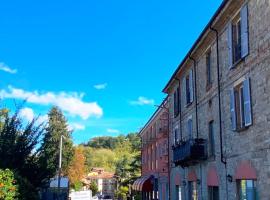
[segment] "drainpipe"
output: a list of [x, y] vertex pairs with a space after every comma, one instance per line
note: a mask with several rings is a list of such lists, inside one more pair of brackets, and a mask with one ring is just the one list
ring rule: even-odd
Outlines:
[[179, 97], [179, 126], [180, 126], [179, 128], [181, 140], [180, 139], [181, 143], [183, 140], [182, 125], [182, 121], [181, 123], [182, 119], [181, 104], [181, 83], [180, 79], [179, 79], [175, 77], [174, 79], [178, 81], [179, 83], [179, 95], [178, 93]]
[[217, 76], [218, 92], [218, 96], [219, 114], [219, 125], [220, 143], [221, 161], [221, 163], [223, 163], [225, 167], [226, 176], [225, 178], [226, 182], [226, 186], [227, 200], [228, 200], [228, 188], [227, 175], [228, 177], [227, 168], [227, 162], [225, 156], [224, 158], [223, 149], [223, 137], [222, 126], [221, 109], [221, 97], [220, 80], [220, 68], [219, 51], [219, 35], [218, 30], [214, 28], [211, 25], [210, 30], [214, 32], [215, 32], [216, 36], [216, 45], [217, 63]]
[[198, 121], [198, 107], [197, 92], [197, 75], [196, 70], [197, 72], [196, 68], [197, 68], [196, 64], [196, 60], [192, 57], [190, 56], [192, 55], [189, 55], [189, 59], [191, 59], [193, 61], [194, 65], [194, 72], [195, 86], [194, 84], [195, 96], [194, 94], [195, 98], [195, 107], [196, 123], [196, 131], [197, 139], [199, 138], [199, 134]]
[[[196, 123], [196, 129], [197, 139], [199, 138], [199, 134], [198, 117], [198, 106], [197, 89], [197, 67], [196, 60], [192, 57], [190, 56], [192, 55], [189, 55], [189, 59], [193, 61], [194, 65], [194, 78], [195, 82], [194, 87], [195, 93], [194, 97], [195, 95], [195, 107]], [[201, 184], [200, 182], [201, 197], [202, 199], [203, 193], [202, 176], [202, 166], [200, 162], [200, 174]]]

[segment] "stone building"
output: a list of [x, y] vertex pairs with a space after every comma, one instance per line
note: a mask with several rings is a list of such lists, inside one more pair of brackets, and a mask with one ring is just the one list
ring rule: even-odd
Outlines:
[[224, 0], [219, 8], [183, 60], [165, 87], [163, 91], [168, 94], [170, 111], [170, 160], [171, 164], [170, 175], [170, 200], [176, 200], [207, 200], [235, 200], [270, 200], [270, 194], [270, 89], [270, 0]]
[[142, 177], [135, 181], [133, 185], [133, 189], [141, 194], [143, 200], [158, 199], [163, 200], [167, 200], [169, 195], [168, 164], [168, 105], [166, 99], [153, 115], [144, 128], [140, 131], [140, 135], [142, 142], [142, 148], [141, 152], [142, 158]]
[[89, 185], [92, 181], [96, 182], [98, 188], [98, 192], [100, 196], [101, 195], [112, 198], [114, 197], [114, 193], [116, 188], [116, 179], [114, 173], [108, 172], [107, 172], [102, 168], [92, 168], [91, 171], [84, 180], [84, 183], [89, 183]]

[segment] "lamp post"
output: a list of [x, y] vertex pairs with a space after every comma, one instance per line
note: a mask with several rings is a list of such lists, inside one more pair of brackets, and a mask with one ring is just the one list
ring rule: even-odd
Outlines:
[[59, 151], [59, 159], [58, 174], [58, 196], [60, 195], [60, 191], [61, 177], [62, 160], [62, 152], [63, 142], [63, 138], [67, 139], [66, 138], [66, 137], [62, 135], [60, 136]]

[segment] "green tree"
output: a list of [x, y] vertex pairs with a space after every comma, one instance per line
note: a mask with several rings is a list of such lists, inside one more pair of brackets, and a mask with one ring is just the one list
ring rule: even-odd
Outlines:
[[36, 126], [36, 119], [26, 124], [18, 117], [19, 110], [12, 115], [7, 114], [2, 115], [2, 127], [0, 130], [0, 168], [5, 169], [9, 169], [16, 172], [15, 176], [18, 181], [20, 197], [21, 200], [28, 199], [35, 199], [37, 192], [37, 188], [40, 187], [44, 178], [43, 174], [44, 170], [40, 168], [38, 161], [39, 149], [38, 151], [37, 146], [40, 140], [40, 136], [44, 133], [44, 129], [43, 125]]
[[11, 200], [15, 199], [15, 198], [18, 194], [18, 186], [16, 183], [15, 177], [13, 172], [12, 171], [8, 169], [4, 170], [0, 169], [0, 200]]
[[118, 191], [116, 191], [116, 196], [118, 200], [126, 200], [127, 199], [127, 195], [129, 190], [129, 188], [125, 186], [120, 186]]
[[43, 167], [47, 173], [47, 177], [50, 178], [56, 175], [58, 169], [59, 149], [59, 144], [61, 136], [64, 136], [63, 142], [62, 163], [62, 171], [65, 176], [68, 172], [68, 168], [72, 160], [74, 152], [72, 143], [71, 138], [71, 132], [68, 128], [68, 124], [66, 119], [61, 110], [57, 107], [52, 107], [48, 114], [48, 125], [46, 129], [44, 139], [42, 143], [41, 148], [40, 162]]
[[98, 187], [96, 182], [94, 181], [92, 181], [90, 185], [90, 189], [92, 192], [92, 196], [96, 196], [96, 195], [98, 192]]
[[85, 152], [86, 164], [87, 169], [89, 172], [92, 168], [96, 167], [100, 167], [105, 169], [105, 170], [113, 172], [115, 170], [115, 166], [116, 156], [114, 152], [112, 150], [108, 149], [96, 149], [88, 147], [86, 147], [84, 151]]

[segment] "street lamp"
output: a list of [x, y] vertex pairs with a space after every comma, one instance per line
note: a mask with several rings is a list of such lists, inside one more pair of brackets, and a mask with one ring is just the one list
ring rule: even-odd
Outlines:
[[60, 136], [59, 151], [59, 159], [58, 174], [58, 192], [60, 195], [60, 188], [61, 180], [61, 176], [62, 160], [62, 152], [63, 142], [63, 138], [66, 139], [68, 139], [63, 135]]

